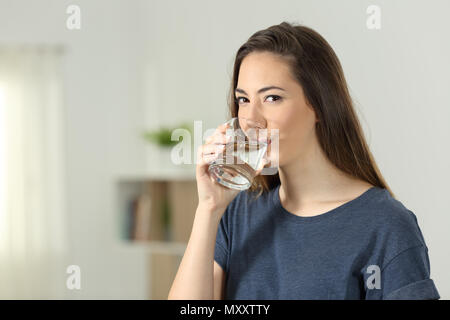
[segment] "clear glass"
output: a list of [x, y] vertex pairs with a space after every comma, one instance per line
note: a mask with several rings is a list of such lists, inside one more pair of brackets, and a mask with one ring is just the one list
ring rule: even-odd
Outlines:
[[248, 189], [251, 185], [258, 169], [262, 164], [263, 159], [267, 151], [267, 132], [266, 125], [260, 122], [245, 118], [233, 118], [227, 122], [230, 126], [226, 129], [226, 136], [231, 139], [226, 145], [223, 151], [216, 160], [211, 162], [208, 169], [211, 176], [218, 182], [224, 186], [232, 189], [241, 190]]

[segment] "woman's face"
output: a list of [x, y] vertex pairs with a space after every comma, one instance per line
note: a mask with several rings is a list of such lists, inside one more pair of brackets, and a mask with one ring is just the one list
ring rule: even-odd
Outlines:
[[[238, 104], [238, 117], [249, 118], [266, 124], [270, 135], [270, 129], [279, 129], [279, 166], [281, 167], [300, 157], [302, 153], [306, 153], [313, 143], [316, 143], [315, 136], [315, 125], [316, 119], [315, 112], [307, 103], [301, 87], [291, 74], [288, 64], [281, 58], [269, 52], [259, 52], [250, 54], [244, 58], [241, 64], [235, 96]], [[262, 89], [273, 86], [281, 88], [279, 89], [274, 88], [257, 92]]]

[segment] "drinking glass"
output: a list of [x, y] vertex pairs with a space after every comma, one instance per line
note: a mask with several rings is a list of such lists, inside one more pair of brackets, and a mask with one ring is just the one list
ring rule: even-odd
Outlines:
[[229, 126], [226, 131], [226, 136], [231, 139], [227, 142], [223, 151], [219, 154], [218, 158], [210, 163], [208, 170], [211, 176], [218, 182], [224, 186], [232, 189], [241, 190], [247, 189], [251, 186], [253, 181], [267, 151], [267, 129], [265, 124], [247, 118], [237, 117], [228, 121]]

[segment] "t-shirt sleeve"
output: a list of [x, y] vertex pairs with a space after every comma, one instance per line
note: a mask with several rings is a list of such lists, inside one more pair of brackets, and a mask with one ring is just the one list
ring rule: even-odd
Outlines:
[[426, 246], [422, 244], [407, 249], [401, 252], [394, 257], [385, 265], [381, 271], [381, 286], [380, 290], [368, 289], [367, 294], [369, 299], [378, 297], [384, 300], [425, 300], [440, 299], [440, 296], [432, 279], [430, 279], [430, 264], [428, 254], [428, 250]]
[[228, 206], [223, 215], [220, 221], [217, 232], [215, 246], [214, 255], [214, 259], [222, 268], [226, 273], [228, 269], [229, 244], [229, 233], [228, 226], [227, 222], [230, 209], [230, 206]]

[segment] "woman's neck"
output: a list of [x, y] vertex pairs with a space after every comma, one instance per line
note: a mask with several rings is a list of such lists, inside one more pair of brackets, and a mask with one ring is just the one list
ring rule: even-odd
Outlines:
[[280, 190], [280, 199], [284, 207], [291, 212], [302, 212], [302, 216], [305, 212], [317, 212], [325, 208], [352, 200], [366, 190], [372, 186], [368, 183], [347, 174], [335, 167], [327, 158], [318, 144], [313, 144], [311, 148], [289, 163], [279, 168], [279, 174], [281, 183]]

